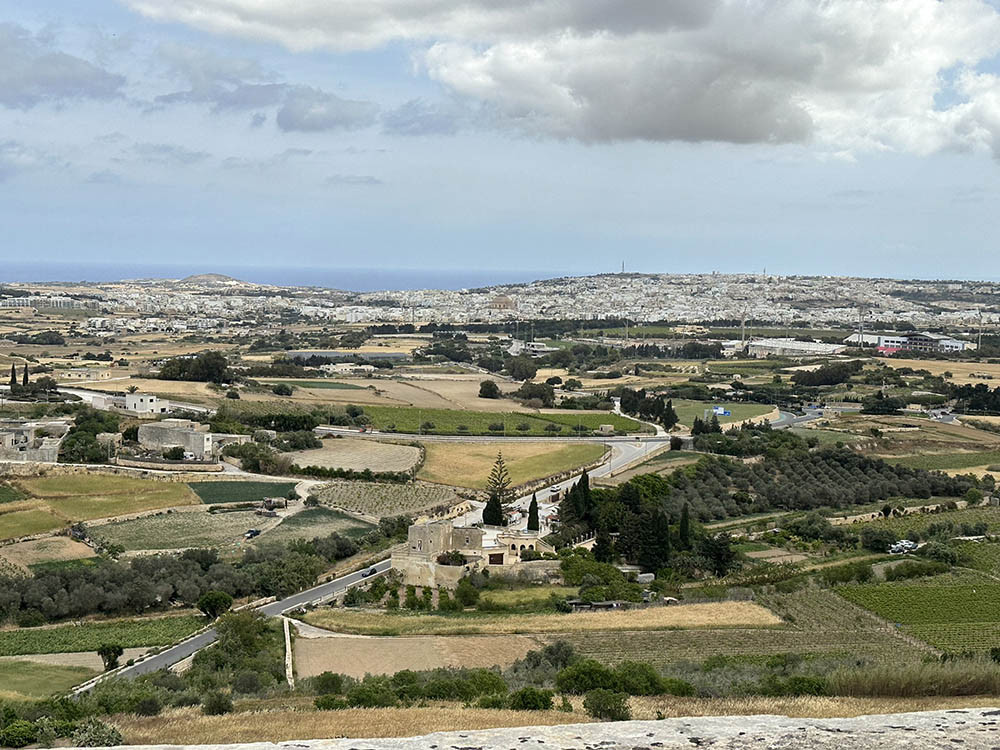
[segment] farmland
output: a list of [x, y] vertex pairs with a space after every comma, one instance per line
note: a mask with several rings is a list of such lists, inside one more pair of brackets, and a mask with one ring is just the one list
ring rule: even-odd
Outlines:
[[85, 667], [64, 666], [14, 660], [0, 660], [0, 700], [37, 700], [65, 691], [96, 675], [94, 671]]
[[343, 633], [386, 636], [413, 635], [519, 634], [622, 630], [639, 631], [681, 628], [754, 626], [761, 627], [781, 625], [780, 619], [761, 606], [748, 602], [725, 602], [654, 608], [632, 611], [592, 612], [569, 614], [541, 614], [518, 616], [485, 614], [451, 616], [438, 614], [421, 615], [362, 612], [328, 609], [309, 613], [303, 619], [310, 624]]
[[17, 564], [28, 566], [57, 562], [63, 562], [94, 557], [96, 553], [88, 546], [64, 536], [57, 536], [15, 544], [0, 548], [0, 555]]
[[39, 510], [48, 509], [55, 515], [68, 522], [110, 517], [162, 508], [196, 504], [198, 500], [185, 484], [93, 474], [23, 479], [20, 484], [31, 497], [39, 499]]
[[[468, 411], [453, 409], [426, 409], [407, 407], [365, 406], [365, 412], [371, 419], [374, 427], [379, 430], [413, 434], [461, 434], [478, 435], [505, 434], [513, 436], [542, 436], [571, 435], [576, 433], [579, 426], [587, 433], [597, 430], [602, 424], [612, 424], [616, 430], [627, 432], [647, 432], [647, 429], [634, 420], [605, 412], [559, 412], [531, 413]], [[491, 431], [490, 425], [500, 428]]]
[[408, 471], [420, 460], [420, 449], [411, 445], [401, 445], [371, 440], [338, 438], [324, 440], [322, 448], [300, 451], [286, 455], [296, 465], [303, 467], [312, 466], [347, 469], [357, 471], [368, 469], [374, 472], [399, 472]]
[[346, 390], [364, 390], [363, 386], [341, 381], [331, 379], [327, 380], [276, 380], [269, 379], [260, 381], [269, 385], [283, 384], [296, 388], [319, 389]]
[[691, 426], [695, 417], [704, 418], [706, 409], [711, 414], [711, 410], [714, 405], [722, 406], [727, 410], [731, 412], [731, 416], [720, 416], [719, 420], [721, 424], [738, 423], [763, 417], [770, 414], [776, 410], [773, 406], [749, 403], [740, 403], [693, 401], [676, 399], [672, 402], [675, 411], [681, 424]]
[[808, 654], [834, 656], [861, 656], [874, 660], [919, 660], [925, 652], [911, 645], [863, 609], [850, 605], [831, 591], [818, 589], [804, 589], [791, 594], [771, 594], [760, 601], [785, 621], [781, 627], [766, 626], [721, 628], [710, 625], [704, 628], [635, 632], [599, 632], [567, 633], [557, 637], [569, 641], [583, 654], [609, 664], [638, 658], [664, 669], [676, 661], [705, 659], [714, 656], [748, 657], [783, 654]]
[[452, 506], [463, 501], [450, 487], [418, 483], [404, 485], [384, 483], [364, 483], [349, 481], [340, 481], [323, 485], [316, 493], [322, 502], [335, 507], [375, 517], [379, 517], [415, 513], [419, 511], [445, 505]]
[[269, 497], [285, 497], [289, 491], [295, 488], [296, 482], [232, 481], [221, 481], [215, 482], [208, 481], [204, 482], [194, 482], [187, 484], [202, 503], [211, 505], [244, 502], [250, 502], [257, 503]]
[[6, 513], [0, 516], [0, 539], [14, 539], [24, 536], [32, 535], [61, 528], [68, 525], [65, 521], [47, 510], [41, 509], [29, 509]]
[[264, 542], [287, 542], [300, 538], [310, 539], [335, 533], [350, 537], [359, 537], [372, 530], [373, 526], [347, 515], [328, 508], [319, 507], [307, 509], [286, 518], [277, 526], [261, 535], [260, 540]]
[[954, 524], [973, 524], [984, 522], [991, 533], [995, 533], [1000, 530], [1000, 508], [988, 507], [975, 507], [929, 514], [917, 513], [886, 519], [880, 519], [869, 522], [872, 526], [890, 529], [900, 536], [904, 536], [911, 531], [925, 529], [930, 523], [950, 522]]
[[888, 462], [909, 467], [930, 470], [951, 470], [966, 469], [994, 464], [1000, 464], [1000, 451], [986, 451], [982, 452], [969, 452], [938, 454], [925, 454], [921, 455], [886, 458]]
[[528, 442], [524, 443], [429, 443], [425, 444], [426, 460], [418, 475], [419, 479], [442, 484], [480, 489], [485, 488], [486, 480], [499, 452], [503, 455], [514, 486], [582, 466], [601, 458], [606, 448], [601, 444], [588, 443], [578, 444]]
[[0, 656], [88, 651], [94, 651], [103, 643], [118, 643], [124, 647], [150, 647], [167, 645], [183, 639], [204, 625], [205, 621], [200, 616], [177, 616], [64, 625], [49, 627], [0, 631]]
[[1000, 610], [1000, 584], [985, 580], [979, 583], [936, 585], [929, 583], [904, 585], [895, 583], [845, 586], [838, 588], [838, 592], [848, 600], [872, 611], [891, 622], [898, 623], [903, 631], [945, 651], [984, 650], [1000, 646], [1000, 622], [997, 615]]
[[218, 548], [240, 544], [245, 530], [259, 525], [262, 520], [251, 511], [212, 513], [192, 511], [167, 513], [92, 527], [91, 534], [98, 543], [119, 545], [127, 551], [165, 550], [195, 547], [213, 547]]
[[0, 504], [18, 501], [24, 499], [25, 495], [16, 487], [6, 483], [0, 483]]

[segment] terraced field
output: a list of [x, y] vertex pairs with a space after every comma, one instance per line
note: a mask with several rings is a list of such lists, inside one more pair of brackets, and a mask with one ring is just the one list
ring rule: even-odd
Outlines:
[[124, 647], [151, 647], [171, 644], [184, 638], [204, 625], [204, 618], [193, 616], [166, 617], [64, 625], [52, 627], [0, 631], [0, 656], [94, 651], [103, 643], [118, 643]]
[[187, 485], [204, 504], [220, 504], [240, 502], [252, 502], [257, 503], [268, 497], [283, 497], [296, 486], [296, 482], [230, 481], [204, 482], [192, 482]]
[[261, 518], [250, 511], [212, 513], [192, 511], [163, 514], [93, 527], [90, 534], [100, 543], [120, 545], [127, 551], [167, 550], [200, 547], [224, 548], [241, 544], [246, 530], [260, 525]]
[[584, 466], [600, 458], [606, 450], [603, 444], [590, 442], [577, 444], [556, 442], [492, 443], [437, 443], [429, 442], [425, 444], [426, 460], [417, 477], [427, 481], [456, 486], [483, 489], [499, 452], [503, 454], [514, 486]]
[[94, 671], [85, 667], [62, 666], [15, 660], [0, 660], [0, 700], [11, 700], [16, 701], [40, 699], [66, 691], [96, 675]]
[[185, 484], [173, 482], [135, 479], [109, 475], [87, 474], [26, 479], [18, 483], [33, 499], [24, 502], [36, 502], [39, 510], [46, 510], [67, 522], [81, 521], [140, 512], [154, 509], [196, 504], [198, 499]]
[[865, 608], [898, 625], [902, 631], [945, 651], [958, 652], [966, 650], [981, 651], [1000, 646], [1000, 583], [984, 582], [949, 585], [888, 583], [884, 584], [842, 586], [836, 590], [848, 600]]
[[[611, 424], [618, 430], [632, 433], [650, 431], [634, 420], [609, 413], [581, 412], [562, 412], [528, 413], [469, 411], [454, 409], [425, 409], [408, 407], [364, 406], [365, 414], [371, 418], [375, 429], [402, 433], [487, 435], [534, 436], [574, 435], [580, 427], [588, 434], [605, 424]], [[503, 426], [495, 430], [490, 429], [490, 425]]]
[[365, 483], [350, 481], [342, 481], [324, 485], [315, 493], [325, 504], [370, 516], [379, 517], [416, 513], [420, 511], [441, 506], [452, 506], [462, 502], [462, 498], [457, 495], [454, 489], [439, 485], [412, 483], [405, 485], [382, 483]]
[[318, 507], [302, 511], [285, 519], [277, 526], [261, 535], [258, 540], [265, 542], [287, 542], [299, 538], [310, 539], [335, 533], [354, 538], [364, 535], [374, 529], [374, 525], [365, 523], [343, 513], [327, 508]]
[[981, 522], [986, 522], [989, 532], [994, 533], [1000, 531], [1000, 508], [990, 507], [975, 507], [937, 513], [915, 513], [900, 517], [870, 521], [871, 526], [890, 529], [901, 537], [914, 530], [922, 530], [932, 523], [949, 522], [956, 524], [975, 524]]

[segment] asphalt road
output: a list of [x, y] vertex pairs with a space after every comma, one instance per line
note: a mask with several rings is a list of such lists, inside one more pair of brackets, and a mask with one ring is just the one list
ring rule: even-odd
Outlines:
[[[214, 629], [209, 629], [161, 652], [116, 673], [115, 677], [130, 679], [162, 669], [170, 667], [215, 642], [217, 637]], [[358, 571], [258, 608], [257, 611], [268, 616], [276, 616], [305, 605], [319, 602], [340, 593], [363, 580], [362, 571]], [[391, 566], [391, 560], [385, 560], [370, 566], [380, 573], [386, 572]]]

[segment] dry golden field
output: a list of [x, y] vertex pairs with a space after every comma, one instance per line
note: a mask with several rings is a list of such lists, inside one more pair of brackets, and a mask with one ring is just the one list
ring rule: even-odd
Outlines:
[[591, 443], [577, 444], [535, 442], [523, 443], [439, 443], [429, 442], [425, 444], [426, 460], [418, 475], [420, 479], [441, 484], [478, 489], [483, 488], [499, 452], [503, 454], [513, 485], [517, 485], [583, 466], [600, 458], [606, 450], [604, 445]]
[[19, 543], [0, 548], [0, 555], [15, 564], [22, 566], [26, 566], [39, 563], [63, 561], [95, 557], [96, 553], [91, 547], [64, 536], [54, 537]]
[[182, 743], [186, 745], [272, 742], [340, 737], [370, 738], [415, 736], [443, 731], [472, 730], [530, 725], [556, 725], [591, 721], [584, 715], [577, 713], [467, 709], [454, 703], [419, 708], [355, 709], [328, 711], [276, 710], [208, 717], [195, 708], [169, 709], [156, 717], [116, 716], [111, 721], [122, 733], [126, 744], [154, 745]]
[[342, 438], [338, 439], [326, 439], [322, 448], [285, 454], [293, 463], [303, 467], [310, 466], [350, 469], [358, 471], [369, 469], [375, 472], [394, 472], [409, 471], [420, 459], [420, 448], [357, 438]]
[[782, 620], [765, 608], [752, 602], [735, 601], [604, 612], [587, 612], [568, 614], [498, 615], [452, 616], [432, 614], [391, 613], [376, 611], [351, 611], [340, 609], [319, 609], [302, 617], [309, 624], [336, 632], [365, 635], [442, 635], [571, 633], [593, 631], [639, 631], [684, 628], [768, 627], [782, 625]]
[[532, 650], [540, 648], [543, 644], [528, 636], [480, 636], [379, 638], [360, 636], [334, 636], [330, 637], [298, 637], [294, 646], [296, 674], [301, 678], [314, 676], [326, 670], [359, 678], [369, 673], [391, 675], [406, 669], [417, 671], [446, 667], [486, 668], [496, 666], [506, 668]]
[[[982, 383], [992, 388], [1000, 386], [1000, 378], [1000, 364], [935, 360], [885, 358], [877, 360], [896, 369], [907, 367], [917, 370], [923, 369], [928, 371], [933, 375], [942, 375], [946, 372], [952, 373], [949, 381], [959, 385], [970, 384], [974, 385]], [[973, 374], [991, 375], [993, 380], [972, 377]]]

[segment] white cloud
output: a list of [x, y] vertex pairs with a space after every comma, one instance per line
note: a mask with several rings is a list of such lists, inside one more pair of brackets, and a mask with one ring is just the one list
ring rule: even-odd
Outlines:
[[[216, 32], [278, 41], [293, 49], [369, 50], [399, 40], [416, 45], [415, 57], [426, 73], [456, 94], [488, 105], [501, 123], [532, 133], [591, 142], [622, 140], [760, 142], [814, 142], [826, 151], [899, 150], [922, 153], [949, 148], [996, 148], [1000, 138], [997, 77], [975, 70], [978, 64], [1000, 54], [1000, 14], [984, 0], [617, 0], [364, 0], [301, 0], [292, 6], [283, 0], [125, 0], [132, 7], [153, 18], [186, 23]], [[340, 122], [343, 108], [333, 102], [328, 116], [320, 104], [314, 117], [295, 117], [300, 124]], [[947, 107], [935, 101], [942, 92], [949, 94]]]

